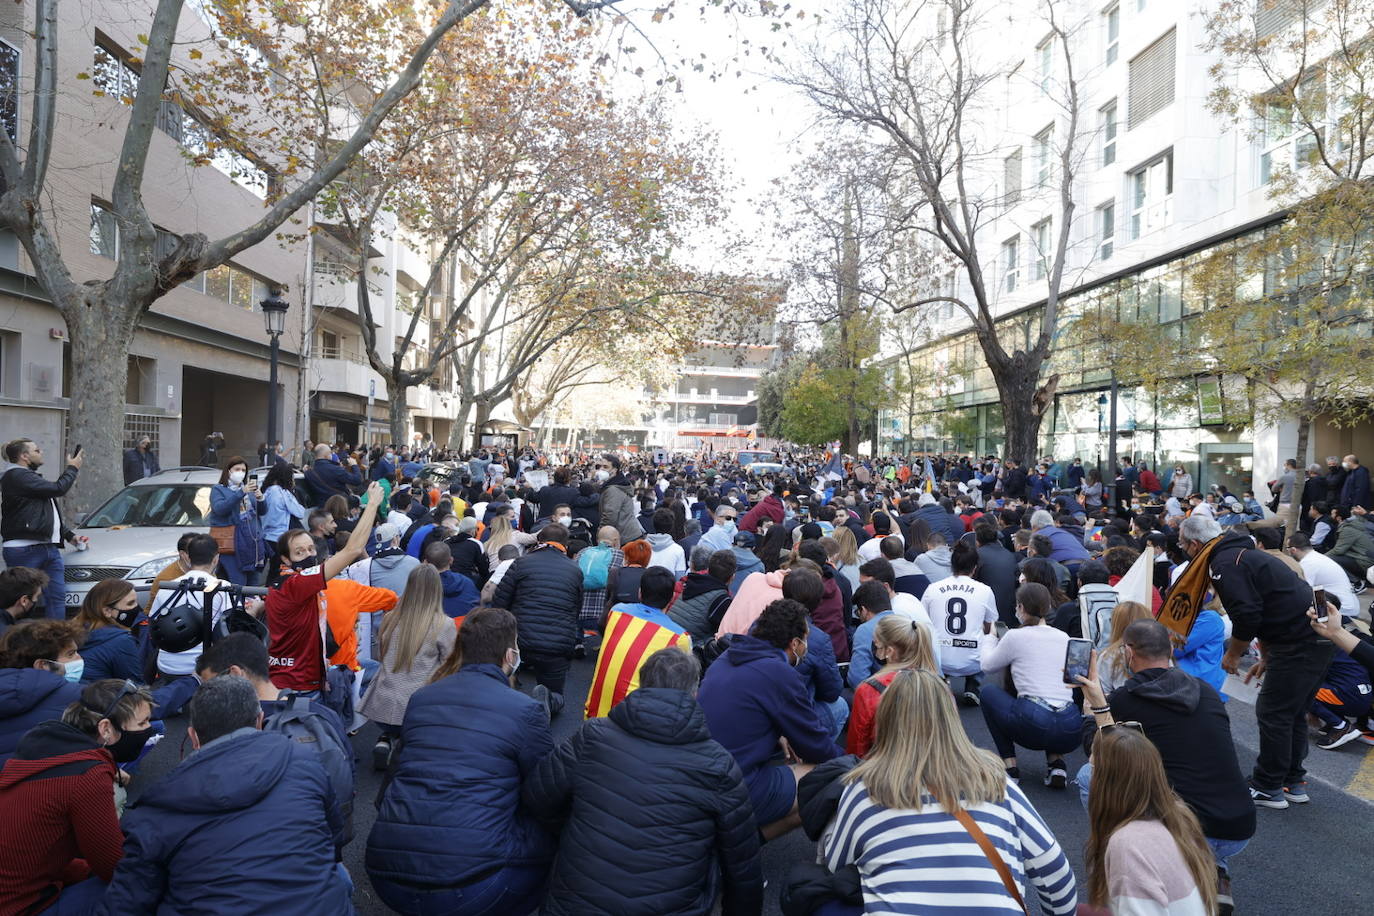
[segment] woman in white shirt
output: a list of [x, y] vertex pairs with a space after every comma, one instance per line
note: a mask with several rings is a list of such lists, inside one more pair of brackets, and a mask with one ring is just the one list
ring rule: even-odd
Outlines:
[[1019, 780], [1015, 746], [1046, 752], [1047, 765], [1045, 785], [1062, 790], [1067, 786], [1067, 769], [1062, 755], [1081, 745], [1082, 716], [1072, 701], [1072, 688], [1062, 680], [1069, 635], [1044, 623], [1051, 609], [1050, 592], [1040, 583], [1025, 583], [1016, 592], [1016, 615], [1022, 626], [1009, 631], [999, 643], [994, 635], [985, 636], [981, 652], [981, 668], [986, 675], [1008, 668], [1018, 696], [991, 682], [981, 687], [980, 701], [985, 720], [1011, 780]]
[[1088, 895], [1092, 905], [1106, 908], [1115, 916], [1209, 916], [1217, 911], [1217, 874], [1215, 860], [1196, 816], [1169, 786], [1159, 750], [1137, 728], [1111, 722], [1109, 714], [1093, 747], [1093, 781], [1089, 804], [1090, 834], [1084, 857], [1088, 872]]

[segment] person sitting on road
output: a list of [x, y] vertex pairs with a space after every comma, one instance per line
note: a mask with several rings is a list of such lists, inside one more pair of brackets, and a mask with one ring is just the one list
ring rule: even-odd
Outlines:
[[728, 609], [731, 599], [728, 589], [729, 583], [738, 567], [733, 553], [730, 549], [715, 550], [703, 543], [698, 543], [691, 552], [692, 571], [683, 579], [681, 593], [667, 609], [668, 615], [691, 635], [694, 645], [702, 645], [711, 639]]
[[106, 679], [86, 686], [58, 719], [42, 722], [27, 733], [0, 773], [0, 819], [6, 826], [0, 834], [0, 913], [52, 912], [56, 914], [89, 912], [103, 894], [123, 853], [124, 841], [115, 802], [115, 787], [129, 780], [117, 764], [135, 760], [151, 733], [151, 697], [145, 689], [124, 680]]
[[1112, 913], [1166, 913], [1181, 916], [1210, 916], [1218, 911], [1217, 879], [1212, 857], [1195, 813], [1170, 788], [1159, 752], [1148, 737], [1140, 731], [1120, 725], [1108, 726], [1094, 744], [1094, 783], [1089, 805], [1090, 833], [1085, 856], [1088, 873], [1088, 897], [1092, 905], [1106, 908]]
[[[639, 688], [610, 710], [609, 718], [591, 720], [539, 764], [521, 791], [525, 807], [562, 834], [542, 914], [614, 913], [623, 916], [657, 916], [664, 913], [709, 915], [719, 892], [722, 916], [749, 916], [761, 912], [763, 892], [757, 828], [742, 775], [732, 756], [710, 736], [704, 713], [695, 699], [701, 670], [694, 656], [678, 648], [662, 648], [649, 656], [637, 673]], [[623, 779], [627, 760], [636, 761], [635, 779]]]
[[546, 707], [511, 687], [510, 680], [521, 661], [515, 615], [501, 608], [483, 608], [467, 616], [455, 647], [428, 685], [413, 693], [406, 709], [400, 749], [395, 755], [374, 826], [367, 840], [366, 868], [376, 894], [388, 907], [413, 916], [525, 916], [539, 907], [555, 846], [551, 838], [518, 803], [524, 782], [553, 748]]
[[874, 654], [882, 660], [883, 667], [860, 683], [854, 693], [853, 710], [850, 718], [846, 750], [850, 754], [863, 757], [873, 745], [875, 713], [881, 698], [895, 676], [901, 671], [913, 668], [923, 668], [939, 675], [939, 666], [935, 663], [928, 631], [917, 623], [896, 615], [888, 614], [877, 620], [874, 632]]
[[125, 579], [108, 579], [95, 584], [87, 594], [75, 621], [86, 630], [86, 638], [82, 645], [85, 664], [82, 677], [83, 684], [111, 678], [122, 680], [128, 679], [142, 682], [144, 678], [142, 659], [147, 632], [141, 606], [132, 583]]
[[40, 722], [61, 717], [64, 709], [80, 698], [84, 661], [77, 650], [86, 634], [75, 622], [41, 618], [22, 621], [8, 629], [0, 639], [0, 713], [0, 766], [11, 757], [25, 732]]
[[[1242, 775], [1226, 709], [1218, 692], [1212, 686], [1171, 663], [1175, 645], [1166, 627], [1149, 618], [1132, 623], [1121, 634], [1129, 677], [1122, 686], [1104, 697], [1099, 676], [1100, 656], [1094, 653], [1088, 677], [1079, 681], [1088, 707], [1094, 714], [1100, 731], [1117, 722], [1137, 722], [1160, 754], [1169, 784], [1195, 813], [1215, 859], [1222, 904], [1230, 901], [1229, 859], [1244, 850], [1256, 830], [1256, 812]], [[1096, 789], [1095, 777], [1097, 758], [1094, 742], [1093, 760], [1078, 771], [1076, 780], [1086, 806]], [[1197, 766], [1198, 760], [1208, 760], [1206, 768]]]
[[884, 583], [876, 580], [868, 580], [855, 589], [853, 598], [855, 618], [860, 622], [853, 635], [853, 651], [847, 674], [848, 685], [855, 688], [879, 668], [883, 663], [875, 659], [874, 647], [877, 622], [882, 618], [892, 613], [890, 593]]
[[[1042, 912], [1054, 916], [1074, 914], [1078, 896], [1073, 872], [1050, 828], [992, 754], [973, 745], [961, 725], [951, 693], [938, 673], [916, 667], [896, 675], [877, 707], [875, 741], [868, 756], [845, 776], [833, 832], [823, 839], [822, 854], [831, 872], [856, 865], [866, 906], [833, 908], [835, 916], [873, 912], [900, 914], [992, 912], [1024, 912], [1021, 902], [1027, 882], [1035, 887]], [[999, 869], [989, 856], [1000, 858]]]
[[[843, 753], [833, 742], [802, 681], [793, 670], [807, 653], [809, 630], [805, 609], [794, 601], [780, 600], [765, 607], [748, 634], [736, 636], [727, 651], [709, 667], [699, 697], [712, 737], [730, 751], [739, 765], [750, 794], [756, 819], [765, 839], [773, 839], [800, 825], [796, 802], [796, 782], [816, 765]], [[781, 742], [783, 749], [782, 759], [774, 759]]]
[[994, 633], [983, 635], [980, 649], [982, 670], [986, 675], [1008, 669], [1017, 696], [997, 684], [985, 683], [980, 690], [980, 704], [991, 736], [1013, 782], [1020, 778], [1015, 745], [1046, 752], [1045, 785], [1062, 790], [1067, 786], [1067, 773], [1063, 755], [1079, 747], [1082, 716], [1072, 701], [1072, 689], [1063, 682], [1063, 671], [1069, 637], [1062, 631], [1044, 624], [1050, 609], [1050, 594], [1042, 584], [1028, 583], [1017, 588], [1016, 611], [1021, 627], [1008, 631], [1000, 643]]
[[[223, 674], [203, 684], [190, 702], [189, 738], [194, 752], [126, 811], [122, 824], [126, 836], [125, 853], [97, 910], [98, 916], [144, 913], [201, 911], [219, 913], [300, 912], [350, 913], [352, 882], [335, 858], [345, 827], [339, 803], [316, 751], [284, 735], [261, 732], [263, 713], [256, 689], [243, 678]], [[268, 881], [252, 879], [264, 862], [282, 863]]]
[[585, 714], [587, 718], [603, 717], [639, 686], [638, 675], [641, 662], [656, 650], [672, 647], [690, 650], [692, 641], [686, 631], [662, 610], [672, 599], [675, 583], [671, 572], [662, 567], [648, 567], [640, 580], [640, 601], [630, 604], [617, 604], [608, 611], [604, 624], [605, 640], [598, 654], [597, 664], [587, 696]]

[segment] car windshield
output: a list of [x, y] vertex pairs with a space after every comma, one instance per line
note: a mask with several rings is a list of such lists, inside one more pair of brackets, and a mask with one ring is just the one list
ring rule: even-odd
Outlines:
[[89, 516], [82, 527], [101, 528], [115, 526], [157, 526], [184, 527], [203, 526], [210, 511], [210, 485], [182, 484], [127, 486]]

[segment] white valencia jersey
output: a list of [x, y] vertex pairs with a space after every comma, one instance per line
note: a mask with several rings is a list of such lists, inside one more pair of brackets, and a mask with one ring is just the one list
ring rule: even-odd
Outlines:
[[946, 578], [928, 586], [921, 600], [930, 618], [939, 653], [943, 673], [947, 675], [966, 675], [981, 671], [979, 644], [986, 623], [995, 623], [998, 617], [995, 598], [990, 586], [963, 575]]

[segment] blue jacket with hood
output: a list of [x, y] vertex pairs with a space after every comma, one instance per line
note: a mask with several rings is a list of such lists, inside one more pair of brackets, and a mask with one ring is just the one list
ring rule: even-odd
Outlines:
[[0, 668], [0, 767], [14, 754], [20, 740], [29, 729], [43, 721], [60, 718], [66, 707], [80, 698], [81, 686], [67, 681], [61, 676], [45, 670], [30, 668]]
[[104, 626], [89, 630], [79, 652], [85, 662], [81, 682], [85, 685], [101, 679], [114, 678], [143, 682], [143, 652], [133, 632], [118, 626]]
[[445, 614], [452, 618], [463, 617], [477, 605], [480, 599], [480, 594], [473, 582], [466, 576], [446, 569], [440, 575], [443, 592], [443, 609]]
[[786, 737], [797, 755], [805, 762], [818, 763], [843, 755], [844, 751], [834, 744], [818, 715], [806, 682], [788, 662], [785, 653], [755, 636], [738, 635], [724, 655], [709, 667], [697, 698], [704, 711], [711, 736], [734, 755], [756, 804], [768, 783], [758, 779], [777, 750], [779, 737]]
[[350, 890], [335, 866], [335, 848], [344, 831], [340, 811], [316, 752], [283, 736], [245, 727], [202, 746], [128, 808], [122, 822], [126, 836], [123, 857], [95, 914], [256, 913], [295, 914], [353, 914]]

